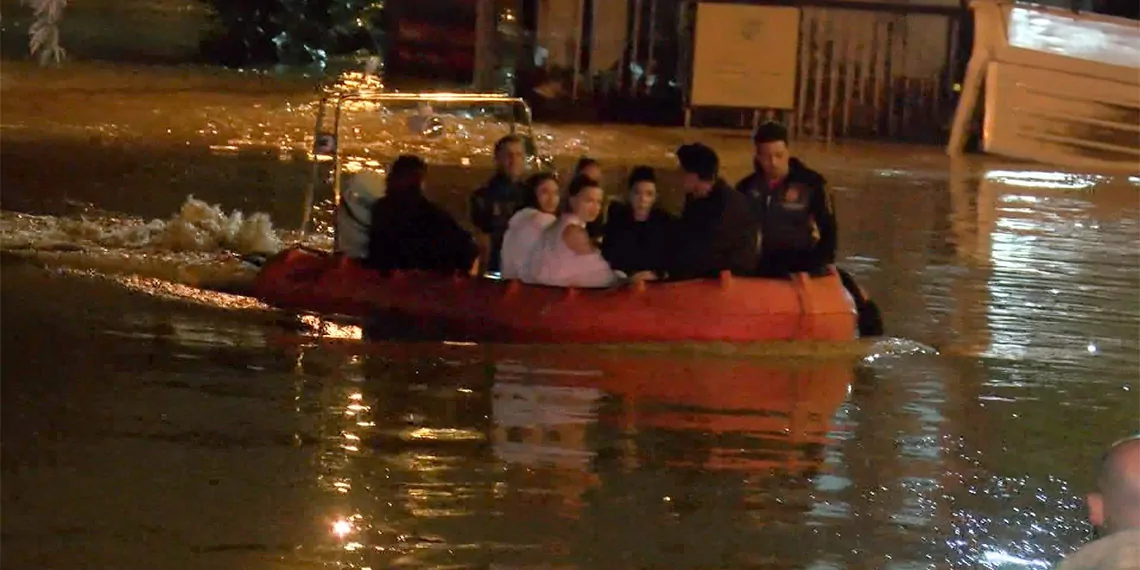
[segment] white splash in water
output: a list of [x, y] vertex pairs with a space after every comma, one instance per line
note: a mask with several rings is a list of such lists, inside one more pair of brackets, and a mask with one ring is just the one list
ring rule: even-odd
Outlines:
[[275, 230], [268, 214], [258, 212], [247, 216], [238, 210], [226, 214], [219, 205], [210, 205], [189, 195], [178, 213], [167, 220], [156, 219], [149, 222], [137, 219], [93, 218], [61, 218], [6, 213], [0, 220], [0, 237], [5, 249], [34, 249], [53, 250], [95, 247], [122, 249], [142, 249], [175, 252], [211, 252], [226, 251], [242, 254], [271, 254], [282, 250], [282, 239]]
[[874, 341], [868, 348], [866, 355], [862, 360], [864, 364], [872, 364], [884, 358], [917, 355], [936, 355], [940, 353], [937, 348], [909, 339], [892, 337]]

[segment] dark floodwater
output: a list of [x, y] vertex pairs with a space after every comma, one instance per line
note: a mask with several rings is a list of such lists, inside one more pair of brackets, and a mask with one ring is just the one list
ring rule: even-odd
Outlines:
[[[353, 328], [275, 313], [249, 302], [162, 282], [62, 271], [49, 254], [2, 256], [2, 563], [5, 568], [797, 568], [973, 568], [1005, 564], [1036, 569], [1080, 544], [1087, 532], [1078, 498], [1091, 484], [1091, 468], [1104, 443], [1137, 429], [1140, 416], [1140, 192], [1129, 178], [1066, 175], [974, 162], [952, 170], [934, 149], [854, 146], [829, 150], [803, 144], [800, 151], [835, 185], [842, 229], [841, 258], [882, 302], [891, 334], [939, 347], [942, 353], [876, 359], [736, 357], [674, 351], [366, 343]], [[48, 74], [5, 64], [2, 88], [2, 204], [8, 221], [19, 211], [68, 217], [168, 217], [190, 193], [229, 208], [266, 211], [287, 226], [298, 213], [309, 97], [299, 86], [220, 73], [76, 66]], [[664, 164], [668, 149], [687, 136], [716, 142], [734, 176], [748, 163], [746, 142], [721, 135], [604, 127], [544, 129], [564, 164], [586, 151], [612, 164], [645, 161]], [[438, 169], [438, 197], [458, 211], [461, 192], [483, 174], [473, 168]], [[437, 157], [486, 163], [485, 150], [458, 144]], [[115, 255], [177, 263], [180, 253], [132, 249]], [[409, 147], [390, 135], [364, 156], [381, 157]], [[90, 247], [75, 255], [109, 255]]]

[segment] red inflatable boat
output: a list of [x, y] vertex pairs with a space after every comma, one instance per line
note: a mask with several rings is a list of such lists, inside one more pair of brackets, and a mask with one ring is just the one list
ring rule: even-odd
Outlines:
[[254, 283], [254, 294], [264, 302], [282, 308], [361, 317], [451, 339], [486, 342], [587, 343], [698, 341], [753, 342], [762, 341], [849, 341], [857, 337], [856, 309], [836, 273], [813, 278], [800, 274], [791, 279], [742, 278], [725, 275], [718, 279], [660, 283], [605, 289], [570, 289], [522, 284], [518, 282], [414, 272], [396, 272], [386, 275], [365, 268], [349, 258], [299, 248], [286, 250], [266, 262]]

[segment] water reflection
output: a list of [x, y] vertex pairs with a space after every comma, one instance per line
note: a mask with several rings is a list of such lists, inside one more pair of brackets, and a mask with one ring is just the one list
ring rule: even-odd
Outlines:
[[[1136, 318], [1137, 297], [1115, 293], [1140, 285], [1135, 267], [1140, 266], [1140, 233], [1136, 232], [1139, 202], [1102, 185], [1109, 183], [1105, 177], [1049, 173], [990, 171], [978, 180], [963, 170], [952, 171], [950, 191], [952, 209], [951, 224], [957, 257], [965, 270], [982, 274], [970, 279], [955, 279], [952, 286], [958, 330], [970, 333], [959, 341], [959, 350], [1000, 358], [1077, 362], [1103, 352], [1101, 344], [1109, 348], [1110, 358], [1126, 357], [1116, 339], [1133, 337]], [[1097, 314], [1095, 332], [1087, 328], [1089, 314]]]
[[[326, 542], [315, 550], [345, 566], [412, 567], [452, 564], [468, 567], [484, 555], [501, 564], [561, 564], [581, 568], [667, 563], [674, 567], [702, 567], [728, 560], [746, 561], [748, 552], [735, 552], [764, 529], [796, 529], [813, 513], [812, 478], [826, 470], [826, 448], [837, 441], [832, 419], [847, 397], [853, 380], [851, 361], [788, 362], [712, 357], [642, 355], [629, 358], [588, 349], [555, 350], [474, 346], [338, 345], [341, 361], [335, 376], [344, 379], [321, 390], [321, 406], [327, 406], [321, 429], [320, 484], [330, 498]], [[302, 369], [327, 372], [328, 345], [301, 346]], [[308, 365], [310, 355], [325, 362]], [[730, 544], [711, 539], [728, 536]]]
[[[479, 567], [489, 560], [508, 566], [595, 568], [615, 567], [968, 568], [1008, 555], [1035, 564], [1054, 559], [1083, 537], [1079, 503], [1097, 452], [1088, 435], [1121, 432], [1135, 426], [1136, 358], [1103, 343], [1083, 360], [1061, 361], [921, 355], [877, 357], [872, 368], [854, 368], [854, 360], [752, 358], [580, 347], [528, 348], [472, 345], [361, 343], [354, 329], [320, 324], [281, 330], [270, 313], [210, 309], [142, 296], [106, 280], [68, 280], [5, 265], [5, 317], [50, 325], [47, 335], [8, 326], [5, 338], [5, 494], [17, 534], [4, 550], [32, 560], [40, 532], [112, 519], [122, 534], [93, 536], [88, 544], [115, 561], [147, 555], [127, 539], [157, 523], [173, 556], [193, 557], [194, 566], [226, 566], [217, 555], [242, 556], [242, 567], [271, 567], [283, 560], [298, 567]], [[70, 465], [65, 473], [29, 461], [47, 452]], [[987, 320], [989, 296], [974, 311]], [[185, 535], [193, 552], [173, 543]], [[27, 303], [30, 294], [52, 302]]]
[[343, 379], [323, 388], [322, 488], [329, 497], [328, 536], [319, 556], [352, 567], [474, 565], [485, 556], [507, 565], [561, 565], [574, 568], [668, 566], [678, 568], [761, 565], [809, 568], [989, 567], [1001, 560], [1042, 567], [1080, 537], [1078, 492], [1070, 485], [1077, 472], [1061, 472], [1047, 459], [1026, 458], [1024, 437], [1011, 435], [1039, 421], [1007, 412], [1024, 408], [1026, 387], [1054, 382], [1035, 368], [921, 357], [907, 362], [879, 358], [874, 369], [854, 368], [851, 360], [791, 360], [698, 356], [687, 353], [621, 353], [593, 348], [492, 347], [469, 344], [315, 344], [303, 350], [306, 374]]
[[328, 320], [315, 315], [306, 314], [298, 316], [299, 323], [302, 334], [322, 339], [357, 340], [362, 339], [364, 334], [361, 326]]

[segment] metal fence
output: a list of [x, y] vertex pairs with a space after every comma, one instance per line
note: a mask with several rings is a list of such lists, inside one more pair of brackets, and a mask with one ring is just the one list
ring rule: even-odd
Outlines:
[[768, 115], [784, 119], [794, 137], [827, 140], [846, 138], [880, 138], [934, 141], [945, 140], [954, 105], [956, 76], [964, 64], [959, 27], [966, 17], [959, 8], [853, 2], [801, 6], [795, 109], [786, 112], [763, 109], [691, 109], [691, 120], [697, 124], [728, 121], [744, 127]]
[[952, 111], [953, 73], [959, 66], [955, 59], [957, 52], [958, 18], [936, 14], [919, 14], [819, 7], [802, 8], [796, 107], [789, 121], [795, 135], [823, 139], [852, 137], [941, 138]]

